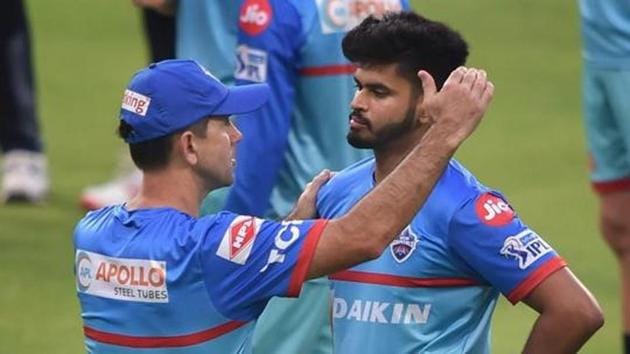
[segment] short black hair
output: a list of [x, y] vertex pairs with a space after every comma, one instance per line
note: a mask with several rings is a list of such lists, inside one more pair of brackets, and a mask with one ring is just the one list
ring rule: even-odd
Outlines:
[[432, 75], [439, 89], [453, 70], [460, 66], [465, 64], [468, 54], [468, 45], [459, 33], [440, 22], [430, 20], [412, 12], [386, 13], [382, 18], [370, 16], [365, 19], [356, 27], [347, 33], [342, 42], [343, 53], [350, 61], [361, 66], [382, 65], [397, 63], [399, 73], [410, 81], [414, 87], [421, 86], [416, 74], [420, 70], [425, 70]]
[[[137, 143], [133, 143], [129, 144], [129, 149], [131, 157], [135, 165], [142, 171], [154, 171], [162, 169], [168, 165], [173, 148], [173, 143], [174, 137], [185, 131], [190, 131], [197, 136], [205, 137], [208, 123], [210, 117], [207, 117], [189, 126], [182, 129], [175, 133], [160, 137]], [[121, 119], [118, 128], [118, 135], [124, 140], [133, 133], [133, 127]]]

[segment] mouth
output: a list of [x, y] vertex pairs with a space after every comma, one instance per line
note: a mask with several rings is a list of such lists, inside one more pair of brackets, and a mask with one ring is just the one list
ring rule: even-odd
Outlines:
[[370, 126], [370, 121], [360, 115], [356, 114], [352, 114], [349, 116], [349, 120], [350, 128], [352, 129], [369, 128]]

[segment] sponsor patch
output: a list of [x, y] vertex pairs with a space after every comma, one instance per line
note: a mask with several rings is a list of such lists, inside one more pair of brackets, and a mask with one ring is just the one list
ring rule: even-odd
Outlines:
[[77, 290], [82, 293], [113, 299], [128, 301], [158, 303], [168, 303], [169, 299], [166, 281], [167, 273], [166, 262], [153, 260], [108, 257], [100, 254], [77, 249], [75, 257], [76, 277]]
[[123, 97], [122, 104], [121, 108], [136, 114], [144, 117], [148, 110], [151, 100], [152, 99], [148, 97], [128, 89], [126, 89]]
[[248, 34], [254, 36], [263, 32], [270, 24], [273, 14], [271, 7], [268, 0], [246, 0], [241, 7], [239, 17], [239, 25], [242, 30]]
[[259, 272], [262, 273], [266, 271], [271, 265], [278, 263], [283, 263], [286, 257], [286, 250], [301, 237], [299, 226], [304, 222], [301, 220], [294, 220], [292, 221], [283, 221], [281, 224], [282, 226], [275, 236], [273, 246], [271, 249], [267, 262]]
[[334, 297], [332, 307], [332, 317], [337, 320], [340, 319], [363, 322], [386, 324], [401, 324], [418, 325], [427, 323], [431, 312], [432, 304], [406, 303], [396, 303], [376, 301], [362, 300], [357, 299], [351, 302], [341, 297]]
[[396, 262], [401, 263], [405, 261], [409, 258], [416, 248], [418, 241], [418, 237], [413, 232], [410, 226], [406, 227], [390, 244], [390, 251]]
[[256, 237], [259, 231], [263, 220], [250, 216], [237, 216], [231, 223], [225, 232], [216, 254], [220, 257], [237, 264], [245, 264], [251, 252]]
[[255, 82], [264, 82], [266, 81], [268, 61], [267, 58], [268, 56], [266, 51], [261, 50], [249, 47], [245, 45], [239, 45], [236, 50], [237, 54], [237, 59], [235, 73], [235, 78], [237, 79]]
[[324, 34], [337, 33], [343, 33], [347, 32], [356, 26], [364, 19], [370, 15], [374, 15], [380, 17], [387, 12], [400, 12], [402, 8], [401, 0], [316, 0], [319, 14], [321, 29]]
[[500, 197], [491, 193], [485, 193], [477, 199], [475, 206], [475, 211], [480, 220], [485, 224], [496, 227], [505, 225], [511, 222], [515, 215], [514, 211], [509, 204]]
[[526, 229], [518, 234], [507, 238], [506, 239], [500, 252], [503, 256], [517, 259], [520, 269], [525, 269], [546, 254], [553, 251], [553, 250], [539, 235], [530, 229]]

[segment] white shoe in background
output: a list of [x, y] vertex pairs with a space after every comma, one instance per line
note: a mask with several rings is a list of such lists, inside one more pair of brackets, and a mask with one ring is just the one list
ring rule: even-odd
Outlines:
[[137, 169], [132, 172], [119, 177], [111, 181], [102, 184], [86, 187], [83, 191], [80, 200], [81, 207], [87, 210], [92, 210], [99, 209], [106, 206], [111, 205], [124, 203], [134, 197], [138, 191], [142, 180], [142, 173]]
[[0, 196], [2, 202], [26, 202], [33, 203], [40, 202], [45, 199], [48, 194], [49, 188], [49, 183], [46, 158], [43, 153], [35, 152], [24, 150], [11, 150], [3, 155], [2, 160], [2, 187]]

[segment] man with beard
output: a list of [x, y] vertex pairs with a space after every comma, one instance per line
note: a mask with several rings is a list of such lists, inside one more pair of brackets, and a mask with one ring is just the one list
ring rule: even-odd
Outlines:
[[[330, 276], [334, 296], [332, 309], [334, 348], [339, 353], [489, 353], [490, 320], [500, 292], [515, 304], [521, 300], [540, 314], [524, 347], [525, 353], [575, 353], [603, 323], [602, 313], [595, 299], [567, 267], [565, 263], [537, 233], [524, 224], [501, 194], [483, 185], [457, 161], [452, 159], [423, 208], [377, 259]], [[467, 45], [460, 35], [445, 25], [411, 13], [389, 14], [381, 19], [369, 17], [347, 34], [343, 42], [343, 53], [358, 67], [354, 75], [357, 88], [351, 105], [349, 143], [355, 147], [372, 149], [375, 157], [358, 162], [339, 173], [322, 188], [318, 196], [318, 211], [323, 218], [344, 216], [371, 190], [382, 183], [424, 136], [433, 123], [426, 114], [423, 100], [429, 99], [415, 78], [418, 70], [426, 70], [434, 77], [439, 88], [453, 70], [464, 64], [468, 53]], [[464, 80], [474, 87], [476, 80], [468, 75]], [[485, 72], [479, 71], [476, 78], [485, 78]]]

